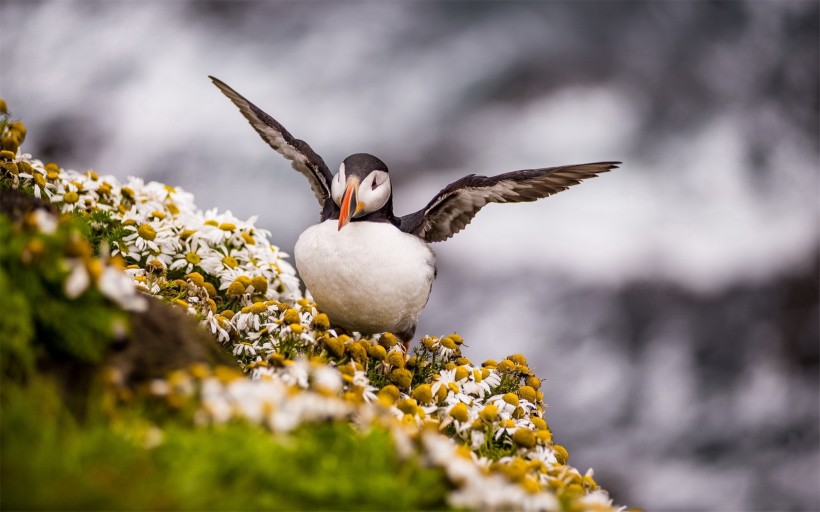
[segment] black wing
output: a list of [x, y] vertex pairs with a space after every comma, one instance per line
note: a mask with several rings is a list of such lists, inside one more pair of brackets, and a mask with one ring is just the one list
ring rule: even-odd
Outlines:
[[324, 205], [326, 201], [331, 195], [330, 187], [332, 175], [322, 158], [305, 142], [292, 136], [283, 126], [270, 116], [223, 82], [212, 76], [208, 76], [212, 81], [238, 108], [251, 125], [270, 146], [287, 159], [292, 161], [292, 166], [309, 180], [310, 185], [320, 204]]
[[584, 180], [616, 168], [621, 162], [601, 162], [537, 169], [515, 171], [492, 177], [469, 175], [447, 186], [423, 209], [401, 218], [400, 229], [430, 242], [444, 241], [463, 229], [473, 218], [482, 207], [491, 202], [501, 203], [508, 202], [528, 202], [546, 197], [564, 190]]

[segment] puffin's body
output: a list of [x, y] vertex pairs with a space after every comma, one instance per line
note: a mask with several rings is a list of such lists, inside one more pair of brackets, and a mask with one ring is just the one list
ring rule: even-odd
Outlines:
[[330, 219], [308, 228], [299, 238], [294, 251], [297, 269], [320, 310], [326, 313], [338, 325], [348, 330], [371, 334], [383, 332], [393, 332], [403, 339], [412, 337], [419, 314], [427, 303], [435, 273], [435, 257], [430, 247], [418, 237], [403, 232], [390, 223], [372, 222], [352, 222], [342, 230], [338, 229], [338, 220]]
[[386, 165], [376, 157], [361, 152], [346, 158], [335, 175], [307, 143], [294, 137], [278, 122], [218, 79], [210, 77], [214, 83], [237, 107], [263, 139], [278, 152], [290, 160], [294, 168], [306, 177], [322, 209], [320, 223], [309, 228], [299, 237], [295, 247], [296, 267], [319, 309], [327, 314], [335, 326], [365, 334], [391, 332], [402, 338], [407, 347], [414, 333], [419, 314], [427, 302], [436, 273], [434, 255], [428, 243], [445, 240], [464, 228], [483, 206], [491, 202], [516, 202], [533, 201], [561, 191], [586, 179], [616, 168], [619, 162], [603, 162], [515, 171], [491, 177], [468, 175], [445, 187], [420, 211], [401, 217], [394, 216], [392, 205], [392, 190]]

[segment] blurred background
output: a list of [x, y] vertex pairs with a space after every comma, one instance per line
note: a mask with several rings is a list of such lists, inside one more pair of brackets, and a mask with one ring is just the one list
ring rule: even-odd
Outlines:
[[23, 150], [68, 168], [163, 181], [194, 193], [200, 208], [220, 207], [244, 218], [259, 214], [258, 226], [271, 230], [273, 241], [290, 253], [300, 232], [318, 219], [319, 209], [304, 179], [265, 144], [206, 77], [220, 77], [313, 146], [334, 171], [348, 153], [371, 152], [389, 164], [399, 216], [420, 209], [442, 187], [468, 173], [493, 174], [518, 169], [605, 160], [623, 160], [622, 168], [539, 203], [489, 206], [457, 237], [435, 246], [440, 272], [417, 334], [461, 333], [473, 362], [522, 352], [545, 383], [548, 421], [578, 469], [595, 468], [596, 477], [618, 503], [654, 510], [819, 510], [818, 256], [819, 250], [818, 50], [820, 14], [817, 1], [535, 2], [397, 2], [3, 1], [0, 5], [0, 94], [30, 131]]

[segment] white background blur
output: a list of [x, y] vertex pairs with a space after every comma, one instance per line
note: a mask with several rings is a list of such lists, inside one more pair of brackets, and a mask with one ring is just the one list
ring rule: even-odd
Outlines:
[[544, 381], [548, 420], [577, 468], [595, 467], [597, 479], [619, 503], [654, 510], [820, 510], [818, 411], [818, 153], [819, 11], [815, 1], [537, 2], [54, 1], [1, 1], [0, 10], [0, 94], [30, 131], [23, 150], [67, 168], [163, 181], [194, 193], [199, 207], [229, 210], [241, 218], [257, 215], [275, 243], [290, 253], [300, 232], [318, 219], [319, 208], [305, 180], [262, 141], [206, 75], [221, 78], [310, 144], [334, 170], [347, 154], [369, 151], [389, 165], [398, 216], [420, 209], [442, 187], [468, 173], [493, 174], [519, 169], [617, 159], [623, 167], [536, 204], [486, 206], [465, 231], [436, 246], [440, 273], [416, 334], [461, 333], [474, 363], [521, 352]]

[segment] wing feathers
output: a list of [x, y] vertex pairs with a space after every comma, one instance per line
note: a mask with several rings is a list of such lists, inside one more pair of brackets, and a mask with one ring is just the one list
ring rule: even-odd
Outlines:
[[533, 201], [552, 195], [599, 174], [617, 168], [620, 162], [600, 162], [584, 164], [538, 169], [515, 171], [492, 177], [469, 175], [454, 182], [443, 189], [425, 208], [401, 219], [401, 230], [414, 234], [430, 242], [443, 241], [465, 228], [481, 208], [491, 202], [501, 203], [508, 202], [526, 202]]
[[331, 196], [330, 187], [332, 176], [327, 166], [321, 157], [305, 142], [292, 136], [281, 124], [219, 79], [209, 76], [212, 81], [239, 109], [243, 115], [257, 132], [270, 146], [287, 159], [292, 161], [292, 166], [307, 178], [314, 193], [321, 206]]

